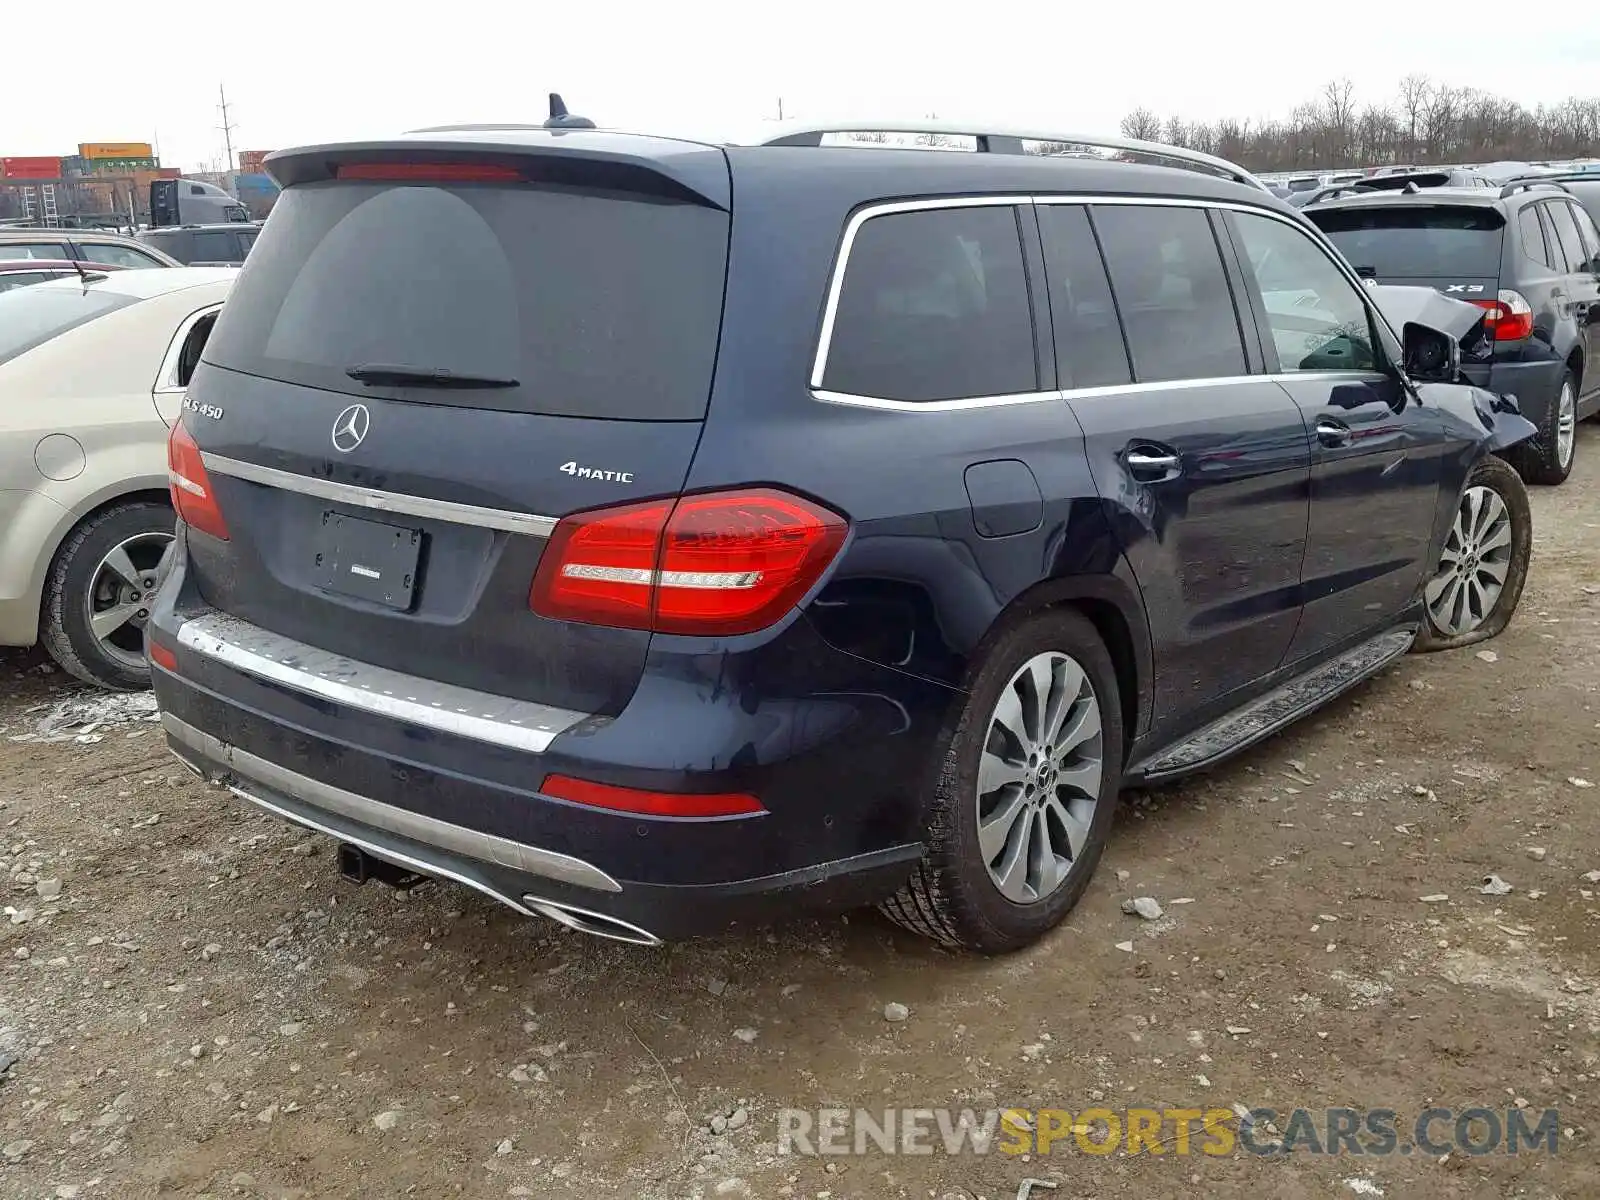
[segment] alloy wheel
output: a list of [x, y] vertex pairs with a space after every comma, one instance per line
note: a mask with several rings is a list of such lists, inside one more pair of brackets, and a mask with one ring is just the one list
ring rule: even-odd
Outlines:
[[1104, 777], [1100, 708], [1093, 684], [1077, 660], [1056, 651], [1034, 655], [1016, 672], [1001, 693], [991, 717], [978, 767], [976, 794], [979, 848], [992, 881], [1005, 898], [1019, 904], [1033, 904], [1048, 897], [1064, 883], [1087, 842]]
[[1423, 591], [1431, 621], [1441, 633], [1452, 636], [1470, 633], [1488, 618], [1503, 591], [1512, 555], [1513, 542], [1510, 512], [1498, 493], [1488, 487], [1471, 487], [1463, 494], [1435, 574]]
[[96, 566], [86, 598], [88, 626], [103, 652], [111, 659], [134, 670], [143, 670], [144, 634], [155, 592], [168, 569], [174, 541], [172, 532], [145, 532], [118, 543]]
[[1575, 399], [1570, 381], [1563, 384], [1558, 399], [1556, 439], [1556, 452], [1559, 467], [1564, 470], [1570, 465], [1574, 453], [1577, 421]]

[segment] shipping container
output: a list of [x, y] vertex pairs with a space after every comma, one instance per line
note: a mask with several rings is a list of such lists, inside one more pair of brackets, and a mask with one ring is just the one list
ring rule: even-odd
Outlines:
[[88, 175], [129, 174], [139, 171], [148, 171], [157, 168], [157, 161], [152, 156], [142, 158], [103, 158], [87, 160]]
[[11, 179], [54, 179], [62, 177], [62, 160], [58, 157], [30, 156], [0, 157], [0, 178]]
[[80, 155], [73, 155], [61, 158], [61, 169], [64, 177], [79, 176], [87, 173], [87, 161]]
[[239, 170], [241, 174], [260, 174], [264, 172], [264, 159], [273, 151], [267, 150], [240, 151], [238, 159]]
[[128, 143], [83, 143], [78, 146], [79, 154], [84, 158], [93, 160], [108, 159], [154, 159], [154, 151], [149, 143], [137, 142]]

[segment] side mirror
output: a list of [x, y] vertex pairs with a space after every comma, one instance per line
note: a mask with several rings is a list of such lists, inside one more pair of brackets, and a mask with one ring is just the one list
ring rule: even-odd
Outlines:
[[1459, 378], [1461, 354], [1459, 342], [1449, 334], [1416, 322], [1406, 322], [1403, 327], [1403, 366], [1407, 375], [1420, 382], [1454, 382]]

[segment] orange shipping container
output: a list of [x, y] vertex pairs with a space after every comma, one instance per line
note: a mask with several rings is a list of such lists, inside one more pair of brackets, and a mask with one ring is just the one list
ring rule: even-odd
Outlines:
[[59, 157], [24, 156], [0, 158], [0, 178], [13, 179], [51, 179], [60, 178], [62, 173], [61, 161]]
[[86, 159], [145, 159], [154, 157], [153, 148], [149, 143], [83, 143], [78, 146], [80, 156]]
[[263, 161], [273, 151], [267, 150], [252, 150], [248, 151], [241, 151], [239, 155], [239, 172], [246, 174], [258, 174], [264, 172]]

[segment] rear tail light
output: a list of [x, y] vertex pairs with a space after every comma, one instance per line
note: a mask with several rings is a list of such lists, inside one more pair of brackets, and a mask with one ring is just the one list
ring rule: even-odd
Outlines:
[[593, 807], [634, 814], [654, 816], [703, 817], [750, 815], [767, 811], [754, 796], [744, 793], [666, 793], [617, 786], [553, 774], [546, 777], [539, 790], [545, 795]]
[[554, 530], [530, 589], [529, 607], [544, 616], [593, 624], [697, 635], [735, 635], [767, 627], [791, 609], [817, 582], [845, 540], [848, 525], [841, 516], [798, 497], [770, 489], [750, 489], [633, 504], [565, 517]]
[[220, 540], [228, 540], [229, 535], [225, 521], [216, 500], [197, 445], [180, 420], [174, 424], [169, 435], [168, 447], [170, 492], [174, 507], [185, 524]]
[[1484, 320], [1485, 327], [1495, 341], [1509, 341], [1520, 340], [1531, 335], [1534, 324], [1532, 310], [1526, 299], [1518, 292], [1511, 290], [1499, 290], [1497, 300], [1475, 300], [1470, 302], [1489, 313]]
[[465, 163], [377, 162], [344, 164], [337, 168], [337, 178], [343, 180], [398, 182], [519, 182], [524, 176], [514, 167], [493, 164]]

